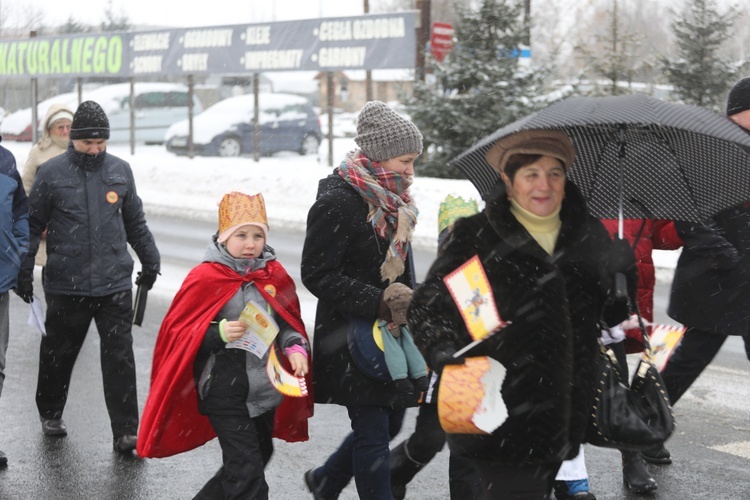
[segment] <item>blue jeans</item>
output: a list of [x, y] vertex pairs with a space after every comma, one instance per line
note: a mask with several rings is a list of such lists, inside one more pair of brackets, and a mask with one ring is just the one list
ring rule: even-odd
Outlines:
[[347, 408], [351, 423], [352, 431], [344, 440], [337, 450], [331, 455], [323, 466], [314, 470], [313, 475], [316, 484], [320, 486], [320, 493], [323, 498], [335, 500], [350, 481], [354, 477], [359, 498], [371, 500], [392, 500], [390, 476], [390, 457], [389, 442], [400, 431], [406, 409], [393, 410], [385, 407], [369, 406], [352, 406]]

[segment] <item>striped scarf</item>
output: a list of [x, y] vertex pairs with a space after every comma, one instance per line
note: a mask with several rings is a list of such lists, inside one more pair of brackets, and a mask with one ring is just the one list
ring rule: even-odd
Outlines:
[[412, 201], [408, 191], [411, 182], [399, 174], [382, 168], [378, 162], [374, 162], [365, 157], [361, 150], [353, 150], [347, 154], [338, 171], [339, 175], [356, 190], [369, 205], [368, 219], [379, 236], [390, 241], [385, 260], [380, 269], [382, 279], [391, 283], [404, 272], [404, 264], [418, 215], [418, 210]]

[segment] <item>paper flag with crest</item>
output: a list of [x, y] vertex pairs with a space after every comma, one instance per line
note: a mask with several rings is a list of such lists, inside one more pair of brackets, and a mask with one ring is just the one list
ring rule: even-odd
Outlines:
[[653, 356], [653, 362], [655, 367], [661, 372], [665, 367], [669, 358], [685, 332], [687, 327], [681, 326], [667, 325], [661, 324], [657, 324], [652, 326], [652, 332], [649, 339]]
[[479, 257], [475, 255], [461, 266], [443, 278], [443, 279], [465, 322], [468, 332], [474, 340], [478, 340], [486, 336], [490, 333], [506, 325], [499, 315], [490, 285]]
[[279, 331], [278, 325], [269, 311], [265, 311], [260, 305], [252, 300], [248, 302], [240, 315], [239, 320], [248, 326], [247, 330], [240, 339], [226, 343], [226, 348], [238, 348], [246, 350], [254, 354], [262, 359], [269, 347], [273, 342]]

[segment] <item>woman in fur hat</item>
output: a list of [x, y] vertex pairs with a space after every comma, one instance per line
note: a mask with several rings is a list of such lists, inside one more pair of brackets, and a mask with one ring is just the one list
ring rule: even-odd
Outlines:
[[549, 499], [556, 473], [562, 461], [576, 455], [584, 437], [593, 398], [601, 318], [613, 326], [627, 317], [627, 304], [613, 301], [612, 285], [614, 272], [625, 272], [633, 284], [636, 276], [633, 254], [628, 246], [614, 245], [600, 221], [589, 214], [576, 186], [566, 181], [566, 172], [574, 160], [574, 149], [568, 137], [560, 131], [538, 130], [520, 132], [499, 140], [487, 154], [487, 159], [503, 180], [496, 197], [487, 200], [483, 212], [458, 221], [423, 283], [416, 290], [407, 316], [417, 344], [433, 369], [440, 371], [452, 354], [472, 341], [462, 317], [442, 278], [477, 255], [486, 273], [501, 318], [511, 324], [482, 345], [481, 351], [503, 364], [506, 373], [501, 392], [509, 417], [491, 434], [448, 434], [451, 453], [471, 461], [481, 477], [486, 498]]
[[318, 298], [313, 349], [314, 384], [315, 402], [325, 404], [339, 404], [347, 408], [353, 430], [324, 465], [306, 472], [304, 480], [315, 498], [336, 498], [354, 476], [360, 499], [391, 499], [389, 452], [389, 441], [400, 429], [406, 407], [417, 405], [419, 390], [408, 378], [393, 382], [384, 382], [371, 378], [358, 368], [349, 351], [347, 340], [348, 325], [355, 319], [373, 323], [378, 319], [390, 322], [404, 312], [406, 302], [390, 302], [384, 299], [389, 285], [400, 283], [413, 289], [414, 281], [411, 260], [410, 243], [418, 212], [409, 192], [414, 172], [414, 162], [422, 151], [422, 136], [415, 125], [377, 100], [364, 105], [358, 117], [356, 143], [359, 148], [350, 152], [335, 172], [320, 181], [316, 200], [309, 212], [301, 265], [301, 279], [309, 291]]

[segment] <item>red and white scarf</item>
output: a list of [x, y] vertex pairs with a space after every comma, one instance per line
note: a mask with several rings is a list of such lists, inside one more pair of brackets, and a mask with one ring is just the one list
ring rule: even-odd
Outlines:
[[353, 150], [347, 154], [338, 171], [339, 175], [356, 190], [369, 205], [368, 219], [379, 236], [389, 240], [389, 246], [385, 260], [380, 269], [382, 279], [391, 283], [404, 272], [404, 264], [418, 215], [418, 210], [412, 201], [408, 191], [412, 180], [382, 167], [378, 162], [374, 162], [365, 157], [361, 150]]

